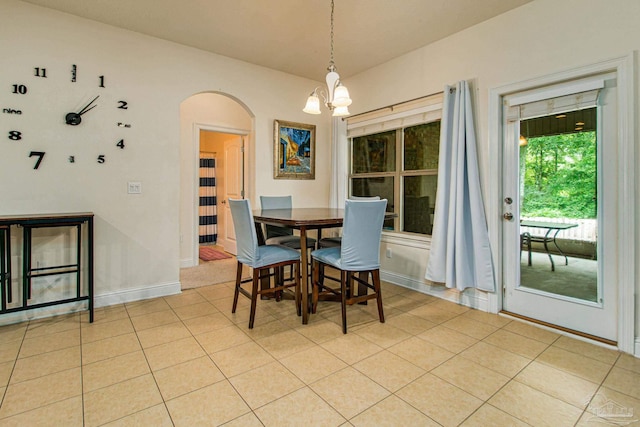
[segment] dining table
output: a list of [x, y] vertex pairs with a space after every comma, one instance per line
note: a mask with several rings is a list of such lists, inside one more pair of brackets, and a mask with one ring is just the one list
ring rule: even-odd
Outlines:
[[[265, 245], [265, 239], [261, 224], [288, 227], [299, 230], [301, 251], [301, 263], [300, 274], [302, 303], [302, 323], [307, 325], [309, 317], [309, 272], [308, 263], [309, 257], [307, 245], [307, 234], [309, 230], [318, 230], [317, 242], [321, 239], [321, 230], [329, 228], [337, 228], [342, 227], [344, 219], [344, 209], [332, 208], [292, 208], [290, 209], [257, 209], [252, 212], [254, 219], [259, 245]], [[386, 212], [385, 219], [394, 218], [398, 215], [392, 212]], [[262, 286], [269, 286], [264, 282]]]
[[[254, 210], [253, 214], [259, 245], [265, 245], [264, 233], [260, 224], [269, 225], [284, 226], [299, 230], [300, 236], [301, 256], [300, 279], [301, 283], [302, 307], [302, 323], [307, 325], [309, 316], [308, 303], [309, 285], [308, 287], [309, 277], [308, 261], [309, 257], [306, 239], [308, 230], [321, 230], [327, 228], [334, 228], [342, 226], [344, 217], [344, 210], [333, 208], [294, 208], [290, 209], [264, 209]], [[319, 242], [320, 236], [317, 237]]]

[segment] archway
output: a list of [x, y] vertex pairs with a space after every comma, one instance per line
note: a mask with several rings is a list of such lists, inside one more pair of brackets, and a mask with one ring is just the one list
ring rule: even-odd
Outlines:
[[[254, 130], [254, 116], [245, 104], [232, 96], [221, 93], [208, 92], [196, 94], [184, 100], [180, 106], [180, 262], [181, 268], [198, 266], [199, 189], [200, 137], [201, 131], [243, 136], [245, 141], [244, 152], [244, 165], [249, 164], [248, 159], [253, 152]], [[247, 168], [243, 168], [242, 177], [243, 186], [246, 193], [253, 186], [249, 179]]]

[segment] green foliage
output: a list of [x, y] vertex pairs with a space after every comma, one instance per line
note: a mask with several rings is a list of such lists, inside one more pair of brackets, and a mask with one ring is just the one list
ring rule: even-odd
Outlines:
[[530, 138], [527, 145], [521, 148], [521, 175], [524, 167], [524, 187], [522, 191], [522, 216], [529, 217], [596, 218], [596, 132], [579, 132], [577, 133]]

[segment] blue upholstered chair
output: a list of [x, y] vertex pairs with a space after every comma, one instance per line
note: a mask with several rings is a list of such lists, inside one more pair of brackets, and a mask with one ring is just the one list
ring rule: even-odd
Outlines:
[[[318, 243], [318, 247], [320, 248], [333, 247], [337, 247], [341, 245], [342, 238], [339, 236], [335, 237], [321, 238]], [[363, 196], [352, 196], [348, 199], [353, 200], [380, 200], [380, 196], [373, 196], [369, 197]]]
[[[281, 245], [300, 250], [301, 248], [300, 237], [293, 234], [293, 229], [286, 227], [266, 224], [265, 229], [266, 233], [265, 240], [266, 245]], [[260, 196], [261, 205], [261, 209], [265, 210], [274, 209], [292, 209], [292, 196]], [[316, 240], [308, 237], [306, 238], [307, 248], [314, 249], [315, 247]]]
[[[300, 255], [298, 251], [284, 246], [274, 245], [265, 245], [259, 246], [253, 217], [249, 201], [245, 199], [229, 199], [229, 203], [235, 230], [237, 250], [237, 269], [235, 289], [232, 313], [236, 311], [239, 293], [243, 294], [251, 300], [249, 329], [253, 329], [256, 305], [258, 295], [279, 293], [288, 288], [295, 287], [295, 299], [297, 314], [301, 316], [300, 270]], [[271, 276], [270, 269], [277, 269], [287, 265], [293, 266], [294, 272], [292, 280], [284, 281], [266, 289], [259, 289], [260, 279], [267, 275]], [[243, 264], [253, 268], [252, 278], [242, 281], [242, 275]], [[242, 287], [242, 283], [252, 282], [251, 293]]]
[[[343, 333], [347, 333], [346, 306], [376, 298], [380, 323], [384, 323], [384, 316], [382, 302], [379, 270], [380, 266], [380, 242], [387, 200], [382, 200], [346, 200], [345, 205], [345, 216], [343, 226], [342, 244], [338, 247], [322, 248], [312, 252], [313, 272], [313, 279], [312, 312], [316, 312], [320, 294], [332, 294], [340, 296], [341, 304]], [[330, 266], [340, 271], [340, 289], [335, 289], [326, 285], [320, 273], [324, 266]], [[349, 290], [350, 283], [354, 280], [369, 289], [373, 290], [372, 294], [353, 296]]]
[[[293, 229], [288, 227], [266, 224], [265, 227], [266, 234], [265, 239], [265, 244], [270, 245], [282, 245], [293, 249], [300, 250], [301, 246], [300, 237], [293, 234]], [[261, 206], [262, 210], [275, 209], [292, 209], [292, 197], [290, 196], [260, 196]], [[309, 251], [315, 249], [316, 239], [306, 237], [306, 245]], [[281, 268], [279, 274], [284, 274]], [[293, 269], [289, 277], [291, 278], [293, 274]], [[304, 260], [306, 263], [310, 260]]]

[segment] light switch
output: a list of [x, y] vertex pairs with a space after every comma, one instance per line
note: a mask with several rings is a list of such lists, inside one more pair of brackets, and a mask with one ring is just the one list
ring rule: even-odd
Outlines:
[[141, 194], [142, 190], [142, 186], [141, 182], [128, 182], [128, 194]]

